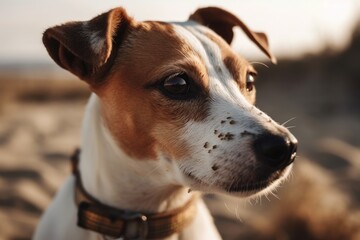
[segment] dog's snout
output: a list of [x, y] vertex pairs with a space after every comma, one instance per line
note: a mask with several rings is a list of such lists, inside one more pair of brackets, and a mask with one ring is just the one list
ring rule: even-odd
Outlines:
[[255, 151], [257, 156], [260, 161], [274, 168], [279, 168], [284, 167], [292, 163], [296, 157], [297, 145], [297, 141], [295, 137], [291, 136], [282, 136], [270, 134], [263, 134], [258, 136], [254, 142]]

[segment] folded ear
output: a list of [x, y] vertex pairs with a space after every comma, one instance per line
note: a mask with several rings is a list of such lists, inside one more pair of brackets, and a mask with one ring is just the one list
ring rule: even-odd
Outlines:
[[273, 63], [276, 63], [276, 59], [269, 50], [269, 46], [267, 38], [265, 34], [260, 32], [255, 32], [250, 29], [238, 18], [234, 15], [222, 9], [215, 7], [210, 7], [206, 8], [201, 8], [191, 15], [189, 19], [197, 22], [208, 27], [214, 31], [219, 35], [229, 44], [230, 44], [233, 38], [233, 26], [239, 26], [252, 41], [270, 58]]
[[109, 61], [113, 59], [117, 48], [127, 28], [132, 20], [126, 13], [123, 8], [116, 8], [100, 15], [88, 21], [80, 22], [71, 22], [58, 26], [53, 27], [46, 30], [43, 35], [43, 42], [51, 58], [60, 66], [76, 75], [90, 84], [96, 84], [104, 73], [109, 67]]

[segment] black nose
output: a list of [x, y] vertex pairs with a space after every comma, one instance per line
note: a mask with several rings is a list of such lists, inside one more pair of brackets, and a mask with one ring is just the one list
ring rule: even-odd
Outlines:
[[295, 137], [291, 136], [281, 136], [269, 134], [263, 134], [258, 136], [254, 143], [255, 151], [257, 156], [260, 161], [274, 168], [279, 168], [284, 167], [292, 163], [296, 157], [297, 145], [297, 141]]

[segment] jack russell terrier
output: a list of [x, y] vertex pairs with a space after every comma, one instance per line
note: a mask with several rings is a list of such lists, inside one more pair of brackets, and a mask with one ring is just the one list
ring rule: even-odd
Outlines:
[[86, 108], [82, 130], [81, 151], [73, 157], [74, 174], [69, 177], [43, 216], [34, 236], [35, 240], [110, 239], [170, 239], [209, 240], [221, 238], [203, 201], [199, 196], [199, 192], [224, 193], [239, 197], [246, 197], [261, 194], [272, 189], [281, 182], [290, 171], [296, 155], [297, 140], [286, 128], [273, 121], [270, 117], [254, 106], [256, 72], [249, 62], [234, 52], [229, 46], [233, 37], [233, 27], [239, 26], [245, 33], [272, 61], [276, 61], [269, 50], [266, 35], [249, 29], [239, 18], [222, 9], [210, 7], [199, 9], [185, 22], [175, 22], [169, 23], [153, 21], [139, 22], [128, 16], [124, 8], [115, 8], [88, 21], [80, 22], [69, 22], [46, 30], [43, 36], [43, 42], [50, 56], [57, 64], [85, 81], [93, 92]]

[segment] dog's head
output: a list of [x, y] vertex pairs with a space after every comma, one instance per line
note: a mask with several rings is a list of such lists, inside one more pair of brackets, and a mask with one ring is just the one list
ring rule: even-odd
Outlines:
[[186, 23], [169, 23], [149, 21], [145, 22], [138, 22], [128, 16], [123, 8], [116, 8], [89, 21], [83, 22], [72, 22], [46, 30], [43, 39], [46, 48], [55, 62], [87, 82], [100, 99], [103, 119], [119, 147], [136, 161], [146, 161], [153, 162], [159, 174], [164, 173], [171, 183], [212, 192], [229, 192], [239, 195], [250, 195], [273, 185], [287, 174], [295, 157], [297, 141], [287, 129], [273, 121], [270, 117], [255, 107], [255, 88], [254, 83], [256, 72], [249, 62], [235, 53], [229, 46], [233, 37], [233, 27], [240, 27], [253, 42], [274, 62], [275, 59], [270, 52], [265, 34], [253, 32], [245, 24], [232, 14], [219, 8], [205, 8], [197, 10]]

